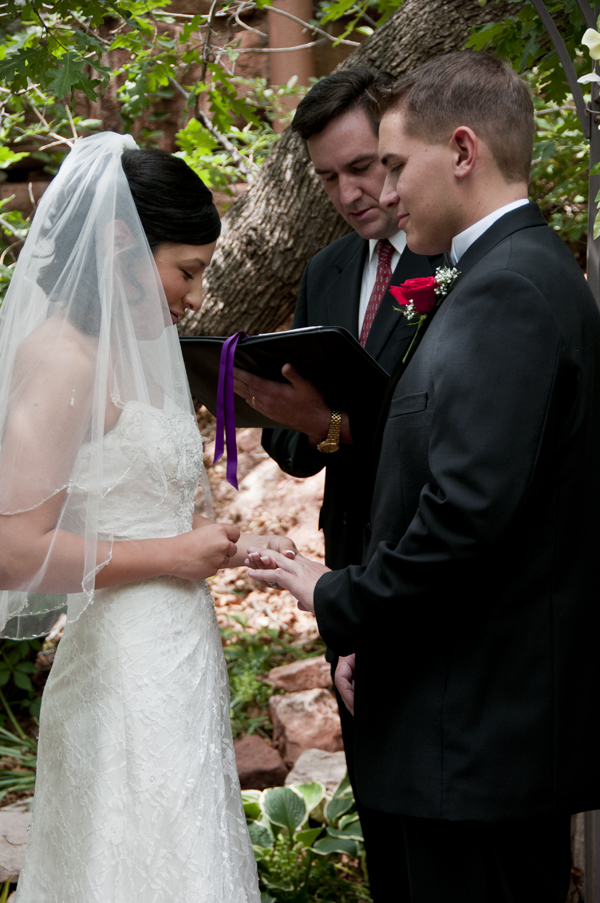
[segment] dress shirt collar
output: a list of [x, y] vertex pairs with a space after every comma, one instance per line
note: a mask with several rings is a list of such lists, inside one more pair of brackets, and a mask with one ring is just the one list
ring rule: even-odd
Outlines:
[[451, 254], [452, 264], [456, 265], [460, 259], [470, 246], [502, 216], [511, 211], [529, 203], [528, 198], [522, 198], [506, 205], [494, 211], [465, 230], [454, 237], [452, 241]]
[[[400, 230], [388, 238], [396, 252], [401, 255], [406, 245], [406, 235], [404, 231]], [[370, 239], [369, 244], [368, 265], [372, 263], [376, 253], [377, 239]]]

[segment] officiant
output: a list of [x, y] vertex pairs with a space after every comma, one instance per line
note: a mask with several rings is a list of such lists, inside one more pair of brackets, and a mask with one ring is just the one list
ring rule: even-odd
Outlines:
[[[292, 328], [321, 325], [346, 327], [387, 372], [391, 372], [405, 353], [415, 332], [401, 315], [388, 288], [409, 278], [431, 275], [440, 259], [416, 255], [407, 248], [405, 233], [398, 230], [396, 206], [379, 204], [386, 171], [378, 159], [377, 125], [370, 110], [370, 91], [393, 80], [390, 75], [361, 67], [332, 74], [315, 84], [298, 106], [291, 128], [302, 138], [328, 197], [353, 231], [322, 250], [308, 264], [303, 275]], [[365, 426], [363, 437], [353, 437], [347, 412], [332, 410], [318, 390], [289, 364], [283, 369], [287, 384], [266, 380], [236, 368], [235, 391], [271, 419], [289, 425], [289, 430], [264, 430], [263, 447], [285, 472], [297, 477], [309, 477], [327, 467], [323, 507], [319, 524], [324, 532], [326, 563], [333, 569], [360, 562], [362, 554], [362, 524], [358, 508], [358, 492], [348, 491], [360, 478], [355, 439], [362, 438], [367, 444], [372, 433], [370, 415], [378, 408], [376, 398], [371, 409], [361, 413]]]
[[[417, 255], [407, 248], [405, 233], [398, 229], [396, 203], [380, 204], [386, 171], [378, 157], [378, 127], [371, 111], [371, 93], [394, 80], [387, 74], [360, 67], [334, 73], [315, 84], [298, 106], [291, 128], [301, 137], [328, 197], [353, 231], [329, 245], [312, 258], [304, 271], [292, 328], [321, 325], [345, 327], [389, 373], [404, 356], [414, 336], [414, 327], [406, 322], [388, 288], [410, 278], [430, 276], [443, 258]], [[353, 421], [354, 432], [358, 421], [361, 434], [353, 436], [347, 411], [333, 411], [316, 387], [288, 364], [282, 369], [288, 384], [265, 380], [236, 368], [235, 391], [260, 411], [277, 422], [289, 424], [289, 430], [263, 430], [263, 447], [285, 472], [297, 477], [310, 477], [326, 467], [324, 499], [319, 522], [324, 534], [326, 564], [332, 568], [342, 568], [362, 561], [363, 530], [361, 484], [374, 431], [379, 402], [378, 398]], [[376, 893], [380, 864], [379, 844], [372, 842], [373, 825], [356, 798], [364, 834], [372, 893]], [[338, 698], [348, 770], [354, 787], [354, 745], [352, 717]], [[328, 651], [328, 657], [335, 666], [338, 658]], [[383, 885], [379, 890], [381, 900], [386, 891]]]

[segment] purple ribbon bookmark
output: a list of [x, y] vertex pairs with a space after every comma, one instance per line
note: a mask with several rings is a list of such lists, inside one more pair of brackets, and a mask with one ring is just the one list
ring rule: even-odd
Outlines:
[[237, 476], [237, 455], [235, 413], [235, 399], [233, 385], [233, 365], [237, 343], [241, 337], [247, 337], [247, 333], [240, 331], [229, 337], [224, 343], [221, 351], [217, 395], [217, 416], [214, 464], [222, 457], [225, 445], [227, 450], [227, 460], [226, 477], [228, 482], [237, 490], [239, 490]]

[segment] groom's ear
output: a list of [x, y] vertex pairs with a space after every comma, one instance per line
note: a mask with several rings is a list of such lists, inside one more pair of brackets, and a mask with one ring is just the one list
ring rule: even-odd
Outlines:
[[453, 160], [454, 174], [457, 178], [462, 179], [472, 174], [480, 156], [479, 140], [477, 135], [470, 127], [464, 126], [460, 126], [455, 129], [452, 135], [450, 143], [453, 154]]

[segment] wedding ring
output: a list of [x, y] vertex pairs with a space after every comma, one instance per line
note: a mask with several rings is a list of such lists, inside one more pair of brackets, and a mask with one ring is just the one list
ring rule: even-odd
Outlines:
[[252, 396], [251, 401], [251, 406], [254, 407], [255, 405], [255, 396]]

